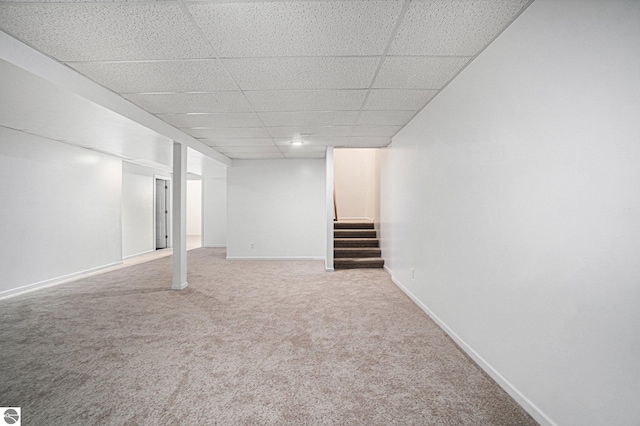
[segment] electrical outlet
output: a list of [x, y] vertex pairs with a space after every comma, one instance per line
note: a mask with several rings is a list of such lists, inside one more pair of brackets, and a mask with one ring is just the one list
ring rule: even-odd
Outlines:
[[254, 242], [250, 242], [250, 248], [253, 249], [254, 249]]
[[411, 278], [414, 279], [415, 279], [415, 272], [414, 268], [411, 268]]

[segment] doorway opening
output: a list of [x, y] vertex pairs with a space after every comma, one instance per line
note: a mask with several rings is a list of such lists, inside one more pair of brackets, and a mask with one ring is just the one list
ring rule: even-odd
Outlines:
[[335, 215], [338, 221], [356, 221], [371, 222], [377, 224], [379, 220], [379, 195], [380, 191], [379, 174], [379, 148], [352, 148], [340, 149], [336, 148], [334, 152], [334, 183]]
[[384, 268], [384, 262], [381, 251], [378, 226], [379, 220], [379, 149], [335, 149], [333, 153], [334, 179], [334, 212], [333, 235], [333, 269], [374, 268]]
[[169, 248], [169, 236], [170, 232], [169, 227], [169, 217], [170, 201], [169, 182], [167, 179], [157, 178], [155, 180], [155, 250]]

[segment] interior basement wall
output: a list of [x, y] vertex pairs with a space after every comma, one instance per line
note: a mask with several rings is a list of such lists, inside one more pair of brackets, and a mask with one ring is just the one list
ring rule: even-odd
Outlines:
[[227, 243], [227, 179], [225, 171], [224, 176], [214, 177], [204, 177], [202, 182], [203, 200], [203, 247], [226, 247]]
[[379, 197], [380, 187], [378, 149], [334, 149], [334, 168], [335, 190], [338, 219], [362, 219], [378, 221], [379, 215]]
[[572, 425], [640, 425], [640, 221], [640, 54], [640, 1], [535, 0], [528, 9], [395, 137], [382, 157], [382, 252], [395, 280], [459, 342], [461, 346], [543, 424]]
[[59, 280], [121, 262], [122, 256], [121, 207], [122, 161], [117, 158], [11, 129], [0, 127], [0, 192], [2, 207], [0, 211], [0, 233], [2, 240], [0, 247], [0, 296], [35, 288]]
[[193, 235], [198, 236], [202, 235], [202, 180], [187, 180], [187, 195], [186, 199], [187, 217], [187, 235]]
[[296, 259], [324, 259], [326, 246], [325, 159], [288, 159], [286, 160], [234, 160], [233, 166], [227, 170], [228, 188], [228, 211], [227, 258]]
[[123, 162], [122, 171], [122, 233], [123, 259], [156, 250], [155, 249], [154, 231], [155, 223], [154, 211], [155, 181], [155, 175], [169, 178], [172, 174], [162, 171], [156, 170], [127, 162]]

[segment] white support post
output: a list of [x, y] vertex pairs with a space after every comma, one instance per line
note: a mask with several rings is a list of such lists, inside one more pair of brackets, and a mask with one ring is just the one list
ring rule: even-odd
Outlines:
[[187, 277], [186, 225], [186, 201], [187, 179], [187, 145], [174, 142], [173, 147], [173, 167], [172, 194], [173, 198], [172, 209], [173, 270], [173, 278], [171, 288], [175, 290], [182, 290], [188, 286]]
[[327, 271], [334, 271], [334, 189], [334, 147], [327, 147], [326, 156], [326, 209], [327, 231], [326, 261], [325, 263]]

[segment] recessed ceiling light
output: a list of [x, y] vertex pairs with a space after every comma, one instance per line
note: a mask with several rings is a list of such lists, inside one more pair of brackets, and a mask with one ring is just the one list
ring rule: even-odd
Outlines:
[[303, 144], [303, 141], [298, 139], [295, 139], [290, 142], [290, 143], [295, 146], [299, 146]]

